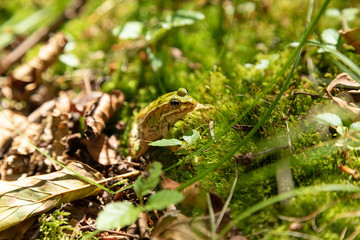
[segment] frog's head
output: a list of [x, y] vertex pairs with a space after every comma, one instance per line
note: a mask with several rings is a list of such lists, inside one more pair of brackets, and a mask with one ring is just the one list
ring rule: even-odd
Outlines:
[[157, 100], [157, 104], [161, 109], [161, 119], [159, 120], [164, 120], [172, 124], [182, 118], [188, 113], [192, 111], [196, 108], [197, 104], [196, 100], [189, 95], [188, 91], [184, 88], [179, 88], [177, 91], [166, 94], [161, 97]]

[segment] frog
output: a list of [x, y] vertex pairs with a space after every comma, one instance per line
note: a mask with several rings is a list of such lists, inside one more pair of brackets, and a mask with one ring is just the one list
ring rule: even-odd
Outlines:
[[150, 148], [149, 143], [164, 138], [168, 138], [170, 128], [179, 120], [183, 118], [197, 107], [198, 103], [194, 98], [189, 95], [188, 91], [184, 88], [180, 88], [176, 91], [162, 95], [139, 112], [131, 128], [129, 139], [129, 156], [134, 160], [138, 159]]

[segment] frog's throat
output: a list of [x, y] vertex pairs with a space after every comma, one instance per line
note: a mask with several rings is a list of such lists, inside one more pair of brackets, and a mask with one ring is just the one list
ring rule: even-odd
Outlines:
[[[178, 109], [170, 112], [168, 113], [164, 113], [161, 117], [159, 122], [166, 120], [166, 122], [170, 122], [172, 124], [176, 122], [178, 120], [182, 118], [188, 113], [192, 111], [196, 108], [197, 104], [198, 103], [190, 103], [186, 104], [182, 103], [185, 105]], [[167, 120], [172, 119], [172, 121], [169, 121]]]

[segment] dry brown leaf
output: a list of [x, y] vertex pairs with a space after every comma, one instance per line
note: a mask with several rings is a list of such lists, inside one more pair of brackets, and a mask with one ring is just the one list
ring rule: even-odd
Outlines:
[[42, 133], [42, 128], [40, 124], [36, 123], [31, 123], [23, 132], [24, 137], [19, 135], [15, 137], [12, 143], [12, 145], [8, 153], [9, 154], [16, 154], [27, 155], [32, 153], [36, 150], [35, 149], [26, 139], [30, 140], [32, 142], [37, 142], [38, 139]]
[[36, 215], [35, 217], [30, 218], [5, 230], [0, 232], [0, 239], [4, 239], [19, 240], [25, 239], [24, 236], [24, 235], [29, 229], [32, 225], [37, 219]]
[[42, 74], [52, 63], [56, 61], [58, 57], [62, 52], [65, 46], [67, 41], [64, 34], [58, 32], [55, 36], [49, 39], [48, 43], [40, 48], [38, 55], [29, 62], [20, 66], [13, 71], [10, 75], [11, 81], [11, 86], [22, 89], [28, 85], [32, 83], [38, 84]]
[[86, 91], [86, 87], [85, 90], [80, 93], [75, 97], [72, 100], [73, 105], [74, 103], [74, 109], [75, 111], [83, 113], [84, 112], [87, 105], [92, 101], [100, 98], [103, 94], [102, 92], [96, 91]]
[[117, 164], [119, 163], [119, 158], [117, 157], [120, 157], [117, 151], [118, 147], [117, 140], [115, 136], [111, 136], [110, 138], [104, 134], [100, 134], [96, 139], [90, 141], [84, 140], [83, 142], [86, 146], [87, 150], [93, 159], [98, 162], [104, 165], [108, 165]]
[[166, 177], [162, 177], [161, 187], [164, 189], [167, 189], [174, 190], [180, 186], [181, 184], [179, 182], [175, 181], [170, 178]]
[[[54, 115], [50, 114], [47, 118], [43, 119], [42, 123], [31, 123], [23, 133], [24, 137], [19, 135], [15, 137], [9, 150], [1, 163], [1, 180], [15, 180], [24, 174], [28, 174], [32, 175], [36, 168], [37, 172], [47, 173], [51, 171], [53, 164], [51, 161], [47, 161], [48, 166], [45, 166], [44, 161], [46, 157], [37, 151], [26, 139], [30, 140], [33, 144], [37, 146], [43, 151], [59, 161], [63, 160], [68, 147], [67, 144], [66, 139], [69, 134], [68, 123], [69, 120], [67, 115]], [[41, 169], [38, 165], [42, 165]]]
[[[16, 113], [10, 110], [4, 110], [4, 112], [0, 114], [0, 123], [1, 121], [0, 128], [0, 157], [1, 157], [6, 153], [10, 146], [13, 139], [17, 134], [17, 133], [14, 129], [13, 125], [20, 130], [20, 131], [24, 129], [28, 126], [28, 122], [26, 118], [22, 115]], [[8, 117], [10, 121], [9, 121], [5, 118], [4, 114]]]
[[[25, 140], [23, 136], [18, 135], [13, 139], [11, 148], [9, 150], [5, 155], [1, 162], [1, 180], [5, 180], [9, 181], [11, 180], [15, 180], [21, 176], [25, 171], [27, 169], [29, 156], [35, 152], [35, 148], [27, 141]], [[42, 128], [40, 124], [36, 123], [31, 123], [26, 129], [23, 134], [26, 138], [33, 142], [36, 142], [42, 132]], [[17, 133], [12, 129], [13, 132]]]
[[[358, 118], [360, 111], [360, 107], [355, 104], [359, 99], [360, 101], [359, 94], [360, 84], [353, 79], [346, 73], [342, 73], [337, 76], [328, 86], [326, 90], [328, 94], [340, 107], [341, 108], [348, 111], [350, 117], [355, 119]], [[336, 97], [331, 94], [331, 92], [335, 87], [339, 87], [348, 89], [343, 91], [337, 96]]]
[[[206, 216], [191, 218], [185, 216], [178, 211], [171, 211], [166, 213], [163, 217], [161, 217], [156, 226], [151, 237], [152, 240], [170, 240], [174, 239], [179, 240], [189, 240], [187, 239], [198, 240], [211, 239], [210, 222], [210, 217]], [[224, 217], [218, 229], [217, 228], [218, 232], [228, 223], [230, 222], [230, 214], [231, 213], [227, 212]], [[215, 219], [217, 220], [220, 214], [215, 214]]]
[[339, 32], [344, 39], [352, 46], [355, 48], [358, 53], [360, 53], [360, 28], [356, 28], [354, 29], [346, 31], [340, 30], [339, 31]]
[[[31, 141], [41, 149], [41, 150], [49, 155], [53, 158], [63, 163], [66, 155], [66, 150], [68, 149], [67, 140], [67, 136], [70, 135], [70, 131], [68, 125], [70, 125], [69, 118], [68, 114], [62, 114], [58, 115], [54, 113], [49, 115], [42, 121], [41, 126], [42, 126], [41, 135], [36, 141]], [[30, 159], [30, 167], [29, 171], [31, 175], [36, 169], [37, 172], [46, 173], [50, 172], [53, 165], [59, 171], [60, 167], [51, 161], [44, 162], [47, 158], [41, 153], [37, 151], [33, 153]], [[42, 172], [38, 165], [42, 166], [43, 171]], [[44, 166], [47, 164], [47, 167]]]
[[56, 102], [56, 106], [55, 110], [57, 114], [67, 114], [71, 111], [72, 107], [72, 103], [70, 98], [68, 94], [66, 92], [62, 91], [60, 91], [59, 94], [59, 96]]
[[71, 100], [69, 95], [68, 92], [61, 91], [59, 92], [59, 96], [57, 99], [53, 99], [46, 102], [45, 102], [35, 110], [28, 116], [28, 121], [31, 122], [40, 122], [42, 118], [46, 117], [50, 114], [54, 114], [58, 115], [63, 114], [68, 114], [74, 110], [75, 110], [75, 107]]
[[[195, 182], [195, 183], [187, 187], [182, 190], [182, 194], [184, 195], [184, 198], [180, 204], [186, 210], [191, 212], [193, 209], [202, 210], [204, 213], [208, 208], [208, 206], [206, 194], [208, 193], [210, 194], [210, 198], [214, 212], [222, 211], [224, 204], [220, 196], [213, 192], [205, 189], [201, 182]], [[167, 189], [174, 190], [181, 185], [177, 182], [167, 177], [163, 177], [161, 185], [163, 189]]]
[[84, 132], [84, 134], [88, 140], [92, 140], [99, 136], [109, 119], [115, 112], [116, 110], [120, 108], [124, 100], [124, 96], [122, 92], [118, 91], [113, 91], [111, 95], [105, 93], [98, 99], [94, 100], [88, 104], [86, 108], [84, 113], [86, 129]]
[[205, 239], [204, 236], [210, 237], [210, 232], [203, 221], [195, 221], [192, 219], [185, 216], [178, 211], [172, 211], [168, 213], [161, 217], [156, 226], [150, 239], [159, 240], [169, 240], [173, 239], [182, 240], [186, 240], [190, 239], [195, 240], [201, 240]]
[[349, 103], [346, 101], [342, 99], [337, 97], [334, 97], [332, 98], [341, 108], [349, 110], [356, 115], [359, 115], [360, 113], [360, 108], [356, 105], [353, 103]]
[[46, 117], [49, 113], [50, 114], [56, 105], [56, 100], [52, 99], [54, 100], [50, 100], [44, 103], [35, 110], [28, 116], [28, 120], [30, 123], [35, 122], [40, 122], [42, 118]]
[[330, 83], [327, 87], [326, 90], [331, 97], [331, 91], [336, 87], [340, 87], [348, 89], [360, 89], [360, 84], [357, 82], [346, 73], [341, 73], [333, 80]]
[[9, 98], [19, 101], [23, 100], [38, 104], [42, 103], [52, 95], [49, 92], [49, 88], [41, 85], [39, 86], [39, 82], [41, 78], [41, 74], [55, 61], [62, 52], [65, 46], [66, 42], [65, 36], [60, 32], [53, 37], [49, 40], [48, 44], [40, 48], [38, 55], [27, 63], [19, 66], [14, 71], [9, 74], [10, 82], [9, 87], [2, 89], [2, 93], [5, 94]]
[[198, 212], [199, 210], [203, 212], [207, 211], [208, 207], [207, 198], [206, 196], [208, 192], [210, 194], [210, 198], [214, 212], [218, 212], [219, 211], [223, 208], [224, 204], [220, 196], [219, 196], [213, 192], [206, 189], [204, 187], [201, 182], [195, 182], [195, 183], [183, 189], [182, 192], [184, 196], [184, 198], [180, 204], [184, 210], [192, 212], [195, 208]]
[[[96, 194], [101, 190], [97, 187], [79, 178], [73, 173], [66, 169], [61, 170], [61, 171], [43, 175], [31, 177], [12, 182], [0, 181], [0, 232], [23, 221], [35, 215], [38, 215], [62, 204]], [[80, 162], [71, 162], [68, 167], [85, 177], [93, 181], [99, 181], [103, 179], [103, 177], [99, 172]]]

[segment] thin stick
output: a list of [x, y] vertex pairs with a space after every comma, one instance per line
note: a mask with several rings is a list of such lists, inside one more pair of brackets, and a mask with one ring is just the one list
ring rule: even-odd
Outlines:
[[147, 213], [146, 212], [142, 212], [139, 214], [138, 223], [140, 233], [140, 237], [143, 238], [149, 238], [149, 233], [147, 229], [148, 229]]

